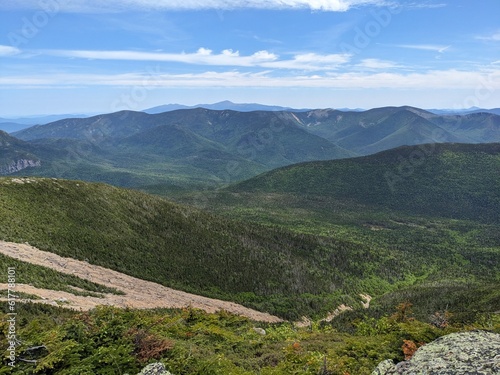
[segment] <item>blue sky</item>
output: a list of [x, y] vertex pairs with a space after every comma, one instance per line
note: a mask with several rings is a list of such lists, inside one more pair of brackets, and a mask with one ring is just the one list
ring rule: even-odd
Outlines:
[[500, 107], [500, 2], [496, 0], [435, 0], [423, 1], [401, 0], [72, 0], [19, 0], [0, 2], [0, 117], [42, 114], [111, 112], [124, 109], [139, 110], [162, 104], [177, 103], [191, 105], [226, 100], [311, 108], [369, 108], [391, 105], [409, 105], [426, 108]]

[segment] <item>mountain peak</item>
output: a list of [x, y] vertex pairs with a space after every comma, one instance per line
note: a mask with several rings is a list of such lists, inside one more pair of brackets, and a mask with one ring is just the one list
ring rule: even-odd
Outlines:
[[224, 100], [222, 101], [210, 104], [198, 104], [193, 106], [189, 106], [176, 104], [170, 104], [162, 105], [143, 110], [143, 112], [150, 114], [156, 114], [181, 109], [188, 109], [203, 108], [213, 110], [233, 110], [241, 112], [264, 111], [269, 111], [273, 112], [280, 111], [303, 112], [310, 110], [311, 109], [296, 109], [288, 107], [284, 107], [275, 105], [268, 105], [256, 103], [236, 103], [229, 100]]
[[229, 105], [237, 104], [233, 102], [228, 100], [224, 100], [213, 104], [214, 105], [222, 105], [220, 104]]

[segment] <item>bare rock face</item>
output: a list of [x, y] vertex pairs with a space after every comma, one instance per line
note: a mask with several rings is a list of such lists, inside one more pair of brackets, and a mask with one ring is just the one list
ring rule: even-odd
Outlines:
[[0, 166], [0, 175], [6, 175], [12, 173], [14, 173], [27, 168], [33, 167], [37, 167], [41, 166], [41, 164], [40, 160], [19, 159], [19, 160], [13, 162], [9, 164], [2, 166]]
[[371, 375], [458, 375], [462, 374], [473, 375], [500, 375], [500, 335], [483, 331], [472, 331], [447, 335], [419, 348], [412, 358], [396, 365], [390, 360], [382, 361]]

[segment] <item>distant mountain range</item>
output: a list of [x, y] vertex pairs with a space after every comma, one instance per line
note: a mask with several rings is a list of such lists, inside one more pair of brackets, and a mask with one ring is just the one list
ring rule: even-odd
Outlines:
[[[156, 114], [164, 112], [182, 109], [187, 109], [202, 108], [214, 110], [233, 110], [242, 112], [259, 111], [278, 111], [301, 112], [307, 112], [313, 109], [299, 109], [288, 107], [266, 105], [255, 103], [235, 103], [227, 100], [211, 104], [200, 104], [192, 106], [188, 106], [179, 104], [170, 104], [153, 107], [143, 110], [143, 112], [151, 114]], [[483, 112], [500, 115], [500, 108], [486, 109], [476, 107], [472, 107], [467, 109], [427, 109], [426, 111], [439, 115], [464, 115]], [[336, 110], [344, 112], [362, 112], [366, 111], [365, 109], [357, 108], [335, 108]]]
[[120, 185], [133, 186], [166, 183], [178, 186], [187, 182], [191, 183], [211, 181], [217, 184], [244, 179], [273, 168], [307, 160], [323, 160], [354, 156], [355, 154], [309, 132], [298, 124], [292, 114], [287, 112], [251, 112], [215, 111], [200, 108], [188, 110], [181, 110], [152, 115], [141, 112], [126, 111], [82, 119], [68, 119], [41, 126], [36, 126], [12, 134], [33, 145], [65, 150], [71, 155], [66, 158], [49, 158], [42, 168], [23, 172], [41, 173], [45, 175], [58, 175], [68, 178], [77, 178], [108, 182]]
[[308, 111], [311, 109], [295, 109], [290, 107], [274, 106], [255, 103], [235, 103], [226, 100], [212, 104], [200, 104], [192, 106], [188, 106], [177, 104], [170, 104], [158, 106], [143, 110], [143, 112], [150, 114], [156, 114], [169, 111], [181, 109], [188, 109], [203, 108], [213, 110], [232, 110], [241, 112], [262, 111], [279, 111], [302, 112]]
[[25, 142], [20, 145], [11, 140], [8, 152], [3, 150], [0, 159], [12, 163], [18, 162], [12, 155], [29, 153], [31, 160], [38, 160], [36, 168], [27, 168], [19, 173], [82, 179], [107, 182], [122, 186], [139, 187], [165, 185], [175, 188], [209, 182], [216, 186], [242, 180], [275, 168], [307, 161], [339, 159], [371, 154], [401, 146], [431, 143], [481, 143], [500, 142], [500, 116], [484, 112], [465, 115], [438, 115], [414, 107], [384, 107], [361, 112], [353, 111], [347, 112], [331, 109], [300, 111], [254, 111], [212, 110], [201, 108], [176, 110], [154, 114], [126, 111], [83, 118], [62, 119], [45, 125], [38, 125], [9, 134]]
[[33, 125], [15, 123], [4, 119], [1, 119], [0, 121], [7, 121], [5, 122], [0, 122], [0, 131], [11, 133], [25, 129], [32, 126]]
[[[304, 108], [300, 109], [288, 107], [258, 104], [259, 103], [236, 103], [227, 100], [211, 104], [198, 104], [193, 106], [189, 106], [180, 104], [169, 104], [152, 107], [141, 111], [150, 114], [155, 114], [182, 109], [188, 109], [203, 108], [213, 110], [231, 110], [243, 112], [260, 111], [277, 111], [300, 112], [307, 112], [313, 110]], [[84, 118], [93, 116], [95, 114], [61, 114], [59, 115], [46, 115], [23, 117], [18, 117], [0, 118], [0, 130], [10, 133], [22, 130], [33, 125], [42, 125], [63, 119], [72, 118]], [[472, 107], [468, 109], [429, 109], [426, 111], [439, 115], [463, 115], [484, 112], [500, 115], [500, 108], [488, 109], [484, 109], [476, 107]], [[350, 108], [336, 108], [336, 110], [344, 112], [363, 112], [366, 110], [359, 108], [352, 109]]]
[[[228, 100], [210, 104], [201, 104], [190, 106], [179, 104], [168, 104], [154, 107], [143, 110], [142, 112], [150, 114], [157, 114], [176, 110], [202, 108], [213, 110], [231, 110], [243, 112], [260, 111], [283, 111], [298, 112], [307, 111], [311, 109], [296, 109], [289, 107], [275, 106], [252, 103], [234, 103]], [[42, 125], [64, 119], [75, 118], [85, 118], [93, 116], [89, 114], [62, 114], [60, 115], [51, 115], [23, 117], [9, 118], [0, 118], [0, 130], [10, 133], [19, 131], [34, 125]]]
[[30, 127], [34, 125], [40, 125], [47, 124], [59, 120], [69, 118], [81, 118], [88, 117], [91, 115], [77, 114], [63, 114], [59, 115], [54, 115], [34, 116], [26, 117], [4, 118], [0, 118], [0, 130], [6, 132], [10, 133], [24, 129]]
[[450, 142], [475, 143], [500, 142], [500, 116], [484, 112], [465, 115], [455, 115], [441, 116], [421, 109], [410, 107], [384, 107], [361, 112], [343, 112], [336, 110], [316, 110], [303, 113], [296, 113], [295, 116], [302, 126], [313, 134], [320, 136], [341, 147], [361, 155], [366, 155], [404, 145], [412, 145], [428, 143], [446, 143]]
[[462, 115], [478, 113], [484, 112], [486, 113], [490, 113], [498, 115], [500, 115], [500, 108], [487, 109], [475, 107], [470, 107], [472, 108], [464, 109], [428, 109], [428, 111], [435, 114], [444, 115]]
[[25, 125], [41, 125], [67, 118], [81, 118], [90, 117], [90, 114], [59, 114], [57, 115], [46, 115], [34, 116], [6, 118], [0, 118], [0, 123], [9, 122]]

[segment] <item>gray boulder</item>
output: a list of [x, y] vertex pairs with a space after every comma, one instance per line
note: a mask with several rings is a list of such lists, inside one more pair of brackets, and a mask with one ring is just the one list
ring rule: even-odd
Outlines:
[[395, 368], [395, 363], [391, 360], [386, 360], [382, 362], [381, 362], [377, 367], [372, 373], [372, 375], [381, 375], [392, 374]]
[[395, 364], [390, 360], [382, 361], [371, 375], [463, 375], [500, 375], [500, 335], [483, 331], [472, 331], [451, 334], [441, 337], [434, 341], [419, 348], [410, 360]]
[[138, 375], [173, 375], [168, 371], [166, 370], [163, 364], [158, 362], [159, 363], [154, 363], [150, 364], [143, 369], [142, 370]]

